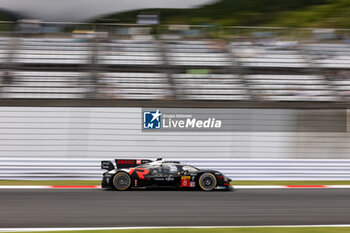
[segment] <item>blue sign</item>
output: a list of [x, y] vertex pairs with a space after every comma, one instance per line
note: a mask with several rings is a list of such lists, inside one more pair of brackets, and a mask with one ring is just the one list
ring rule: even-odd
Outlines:
[[143, 112], [143, 128], [146, 129], [160, 129], [161, 127], [161, 111], [160, 113], [158, 109], [157, 111], [147, 111]]

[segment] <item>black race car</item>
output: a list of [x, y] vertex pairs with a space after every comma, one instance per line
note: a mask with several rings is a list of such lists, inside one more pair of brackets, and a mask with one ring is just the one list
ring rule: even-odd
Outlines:
[[231, 190], [230, 182], [231, 180], [218, 171], [210, 170], [201, 170], [193, 166], [189, 165], [180, 164], [180, 162], [172, 161], [164, 161], [158, 158], [155, 162], [151, 160], [115, 159], [116, 169], [114, 165], [111, 161], [101, 161], [101, 169], [109, 170], [103, 174], [102, 184], [102, 188], [110, 188], [121, 191], [133, 188], [163, 187], [186, 188], [195, 188], [207, 191], [217, 189]]

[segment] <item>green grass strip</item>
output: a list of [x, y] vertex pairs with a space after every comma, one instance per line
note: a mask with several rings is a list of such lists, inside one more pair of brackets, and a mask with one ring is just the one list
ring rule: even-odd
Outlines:
[[[153, 229], [140, 229], [118, 230], [95, 230], [73, 231], [54, 231], [54, 233], [115, 233], [350, 233], [350, 227], [245, 227], [243, 228], [198, 228], [200, 229], [192, 228], [175, 228]], [[44, 231], [39, 233], [45, 233]]]

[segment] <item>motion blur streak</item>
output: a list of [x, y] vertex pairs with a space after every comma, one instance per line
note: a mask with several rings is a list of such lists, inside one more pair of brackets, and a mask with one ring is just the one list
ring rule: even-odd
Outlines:
[[164, 191], [160, 190], [154, 191], [142, 191], [120, 192], [96, 190], [91, 189], [87, 190], [37, 190], [2, 190], [0, 202], [1, 209], [0, 216], [0, 228], [29, 227], [98, 227], [161, 226], [223, 226], [293, 225], [340, 224], [349, 224], [350, 206], [348, 199], [350, 190], [344, 189], [276, 189], [238, 190], [231, 192]]
[[27, 232], [60, 231], [69, 231], [92, 230], [126, 230], [149, 229], [156, 229], [181, 228], [200, 229], [207, 228], [211, 229], [218, 228], [253, 228], [257, 227], [262, 228], [272, 228], [276, 227], [280, 228], [283, 227], [287, 228], [291, 227], [295, 228], [295, 227], [299, 228], [300, 227], [304, 228], [307, 227], [350, 227], [350, 225], [348, 224], [338, 224], [336, 225], [276, 225], [254, 226], [176, 226], [148, 227], [92, 227], [88, 228], [84, 227], [64, 228], [0, 228], [0, 232]]

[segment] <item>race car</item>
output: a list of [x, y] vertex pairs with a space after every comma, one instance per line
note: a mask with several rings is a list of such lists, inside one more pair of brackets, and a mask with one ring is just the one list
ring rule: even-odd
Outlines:
[[116, 168], [112, 161], [101, 161], [101, 169], [105, 169], [109, 171], [103, 173], [102, 188], [107, 188], [122, 191], [136, 188], [169, 187], [183, 189], [198, 189], [208, 191], [219, 189], [228, 190], [232, 189], [230, 183], [231, 179], [228, 178], [219, 171], [211, 170], [202, 170], [190, 165], [186, 165], [176, 161], [165, 161], [160, 158], [155, 161], [143, 159], [115, 159]]

